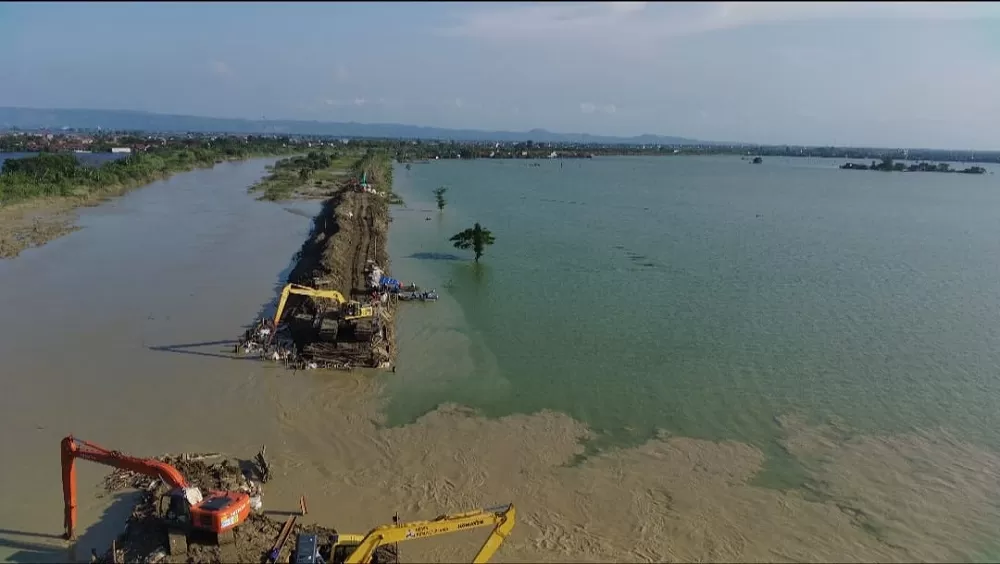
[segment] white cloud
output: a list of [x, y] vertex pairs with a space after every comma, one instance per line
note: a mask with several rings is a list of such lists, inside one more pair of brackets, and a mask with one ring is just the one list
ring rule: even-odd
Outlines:
[[617, 112], [617, 108], [615, 104], [600, 105], [590, 102], [581, 102], [579, 106], [581, 113], [588, 114], [600, 113], [613, 114]]
[[218, 75], [229, 75], [233, 74], [231, 69], [224, 61], [214, 60], [209, 63], [209, 66], [212, 72]]
[[621, 2], [604, 2], [610, 10], [622, 13], [628, 13], [641, 11], [645, 9], [648, 3], [643, 1], [623, 1]]
[[341, 106], [348, 106], [352, 105], [357, 106], [364, 106], [370, 102], [364, 98], [360, 97], [357, 97], [352, 100], [340, 99], [326, 99], [323, 101], [325, 105], [338, 107]]
[[723, 27], [775, 21], [802, 21], [818, 19], [912, 19], [955, 20], [1000, 17], [1000, 12], [995, 4], [971, 2], [758, 2], [722, 2], [719, 20]]
[[461, 16], [458, 25], [442, 30], [446, 35], [477, 37], [488, 39], [508, 39], [553, 33], [571, 33], [575, 31], [592, 31], [627, 18], [645, 9], [645, 2], [629, 3], [629, 9], [616, 8], [614, 2], [600, 3], [551, 3], [484, 10], [477, 9]]
[[334, 73], [334, 80], [341, 83], [346, 82], [350, 79], [350, 74], [348, 68], [343, 63], [338, 63], [335, 68]]
[[635, 2], [549, 3], [474, 10], [460, 15], [458, 24], [440, 31], [446, 35], [505, 41], [534, 39], [562, 41], [576, 39], [605, 43], [622, 42], [633, 44], [637, 41], [693, 34], [765, 23], [804, 21], [822, 19], [910, 19], [951, 20], [1000, 18], [1000, 3], [956, 2], [684, 2], [659, 3]]
[[458, 108], [462, 108], [464, 104], [462, 99], [460, 98], [455, 98], [454, 103], [454, 105]]

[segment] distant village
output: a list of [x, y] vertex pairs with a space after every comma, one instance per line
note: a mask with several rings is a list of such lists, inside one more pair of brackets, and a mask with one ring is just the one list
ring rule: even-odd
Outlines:
[[145, 151], [156, 143], [152, 138], [134, 146], [117, 143], [121, 139], [117, 136], [108, 136], [104, 137], [79, 133], [69, 133], [31, 132], [15, 131], [4, 133], [0, 138], [0, 152], [67, 152], [71, 151], [84, 153], [97, 152], [111, 152], [126, 153], [134, 151]]
[[218, 133], [135, 132], [89, 131], [64, 128], [55, 130], [0, 130], [0, 152], [36, 152], [131, 153], [148, 151], [155, 148], [187, 144], [195, 145], [208, 144], [219, 138], [232, 139], [266, 138], [279, 140], [289, 145], [307, 148], [348, 145], [386, 149], [400, 162], [419, 162], [442, 159], [576, 159], [602, 156], [732, 155], [748, 157], [804, 157], [864, 160], [888, 159], [914, 161], [1000, 163], [1000, 151], [962, 151], [958, 150], [785, 146], [707, 143], [678, 145], [648, 144], [637, 145], [611, 144], [550, 143], [527, 141], [510, 142], [403, 139], [352, 138], [333, 136], [270, 134], [255, 135]]

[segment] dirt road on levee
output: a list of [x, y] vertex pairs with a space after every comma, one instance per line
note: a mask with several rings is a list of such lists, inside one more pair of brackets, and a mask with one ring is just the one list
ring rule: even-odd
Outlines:
[[[344, 189], [328, 200], [315, 220], [312, 232], [300, 251], [299, 260], [289, 277], [289, 282], [320, 289], [337, 290], [348, 299], [358, 301], [365, 305], [371, 304], [367, 281], [368, 266], [375, 264], [388, 273], [389, 259], [386, 248], [389, 223], [389, 209], [385, 198], [381, 195]], [[347, 323], [338, 321], [338, 307], [328, 301], [291, 296], [283, 318], [288, 324], [291, 337], [304, 361], [336, 366], [363, 367], [376, 367], [390, 365], [394, 356], [393, 303], [374, 303], [374, 316]]]

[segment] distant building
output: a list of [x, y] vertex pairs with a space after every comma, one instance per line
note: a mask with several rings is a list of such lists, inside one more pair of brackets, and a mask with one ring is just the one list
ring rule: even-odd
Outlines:
[[132, 152], [132, 149], [127, 147], [115, 147], [111, 149], [111, 153], [123, 153], [127, 154]]

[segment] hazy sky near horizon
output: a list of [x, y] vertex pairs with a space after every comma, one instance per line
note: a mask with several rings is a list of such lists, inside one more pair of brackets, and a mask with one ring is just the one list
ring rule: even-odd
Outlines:
[[1000, 149], [1000, 3], [612, 2], [570, 3], [78, 3], [0, 3], [0, 106], [125, 109], [224, 117], [404, 123], [454, 128], [523, 130], [534, 129], [627, 136], [648, 133], [715, 140], [780, 143]]

